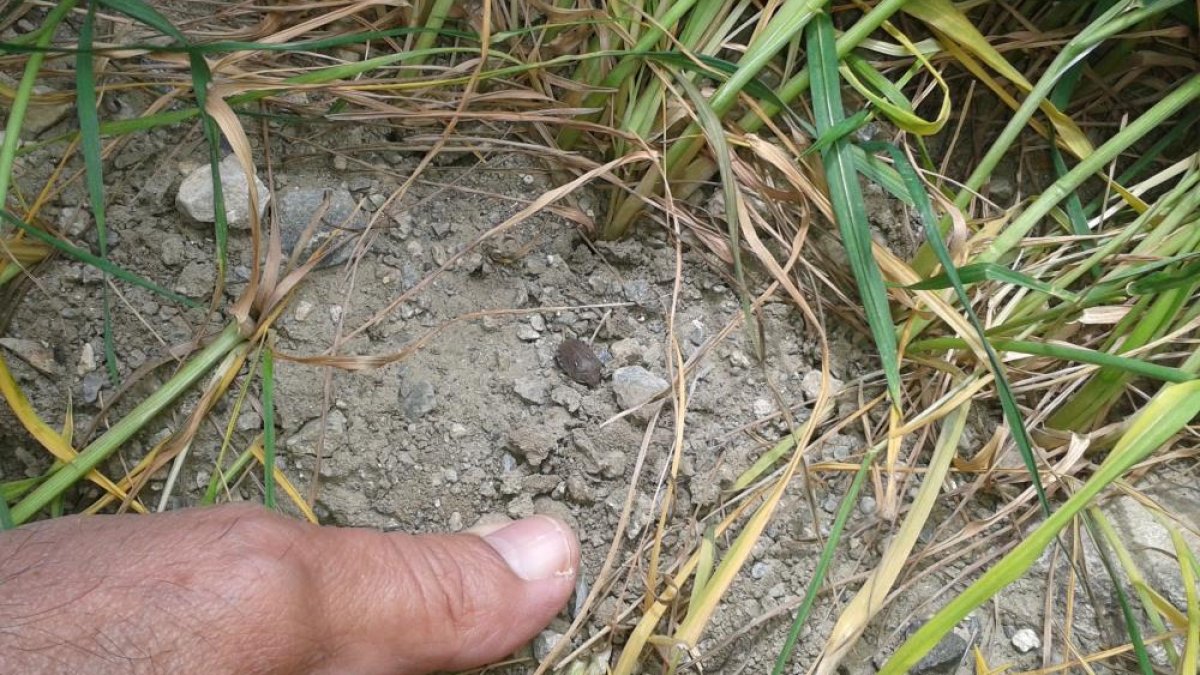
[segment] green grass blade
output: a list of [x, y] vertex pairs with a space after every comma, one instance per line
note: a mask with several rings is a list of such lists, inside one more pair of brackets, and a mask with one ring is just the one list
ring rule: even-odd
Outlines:
[[174, 376], [140, 403], [128, 414], [115, 424], [13, 507], [11, 512], [14, 523], [19, 525], [29, 520], [56, 497], [78, 481], [118, 449], [175, 399], [186, 391], [225, 356], [233, 348], [244, 340], [239, 334], [236, 326], [229, 326], [193, 358], [188, 361]]
[[7, 498], [0, 498], [0, 530], [9, 530], [15, 527], [9, 508]]
[[[1197, 379], [1197, 375], [1183, 369], [1159, 365], [1138, 359], [1080, 347], [1024, 340], [988, 337], [986, 341], [993, 349], [1035, 356], [1041, 356], [1081, 363], [1087, 363], [1165, 382], [1180, 383]], [[954, 337], [940, 337], [913, 342], [908, 348], [914, 353], [968, 348], [965, 339]]]
[[[80, 49], [76, 59], [76, 107], [80, 130], [80, 142], [85, 164], [85, 180], [96, 228], [100, 259], [108, 260], [108, 244], [101, 147], [94, 66], [90, 51], [93, 43], [96, 3], [90, 3], [81, 26], [79, 38]], [[111, 293], [105, 276], [103, 283], [102, 305], [104, 360], [110, 381], [115, 385], [119, 383], [113, 331]]]
[[[15, 96], [9, 107], [3, 143], [0, 147], [0, 208], [7, 208], [9, 184], [13, 175], [14, 164], [20, 142], [20, 135], [29, 103], [45, 53], [31, 54], [26, 62], [24, 72]], [[58, 25], [74, 7], [76, 0], [62, 0], [48, 13], [43, 21], [36, 44], [40, 47], [47, 47]], [[4, 227], [0, 223], [0, 235], [4, 235]]]
[[763, 356], [763, 348], [757, 323], [751, 307], [752, 299], [745, 280], [745, 274], [741, 254], [740, 233], [741, 217], [739, 207], [740, 193], [731, 161], [732, 154], [721, 122], [697, 86], [685, 77], [679, 77], [676, 82], [686, 93], [693, 105], [697, 118], [710, 144], [711, 149], [718, 161], [719, 173], [724, 194], [725, 218], [733, 263], [734, 276], [743, 316], [743, 326], [746, 331], [748, 343], [753, 346], [755, 357], [760, 360]]
[[268, 344], [262, 351], [262, 383], [264, 466], [264, 503], [266, 507], [272, 510], [276, 508], [276, 497], [275, 472], [276, 456], [274, 395], [275, 387], [275, 378], [273, 358], [273, 351]]
[[1136, 464], [1167, 443], [1200, 412], [1200, 381], [1165, 386], [1133, 419], [1128, 429], [1095, 474], [1063, 505], [1023, 538], [1018, 545], [907, 639], [878, 673], [882, 675], [901, 675], [907, 672], [947, 633], [972, 610], [978, 607], [1028, 570], [1054, 541], [1059, 532], [1106, 487], [1123, 475]]
[[[850, 142], [843, 138], [833, 143], [822, 155], [829, 188], [831, 203], [857, 285], [860, 297], [884, 371], [892, 404], [898, 408], [901, 404], [898, 342], [891, 316], [888, 298], [882, 274], [873, 256], [870, 225], [866, 215]], [[838, 124], [844, 118], [832, 22], [827, 15], [820, 13], [808, 24], [808, 51], [813, 78], [812, 101], [817, 130], [822, 133]]]
[[884, 447], [881, 443], [866, 453], [847, 492], [841, 501], [827, 540], [823, 548], [806, 590], [805, 595], [772, 671], [772, 675], [782, 675], [787, 667], [801, 631], [809, 616], [818, 594], [823, 584], [847, 521], [858, 503], [858, 497], [876, 455]]
[[[1078, 301], [1081, 297], [1072, 292], [1061, 289], [1009, 268], [995, 263], [975, 263], [956, 268], [945, 267], [946, 261], [939, 259], [946, 270], [953, 269], [960, 285], [976, 284], [985, 281], [996, 281], [1042, 292], [1048, 295], [1070, 302]], [[926, 280], [903, 287], [912, 290], [937, 290], [954, 287], [954, 283], [950, 273], [943, 272]], [[904, 167], [915, 174], [905, 158]], [[942, 238], [938, 230], [938, 239]]]
[[77, 260], [92, 265], [108, 275], [128, 282], [155, 293], [163, 297], [183, 305], [194, 308], [202, 306], [199, 303], [173, 292], [122, 268], [83, 249], [76, 247], [24, 222], [6, 210], [0, 210], [0, 219], [36, 239]]
[[1111, 555], [1100, 535], [1097, 527], [1088, 510], [1084, 510], [1079, 515], [1095, 545], [1102, 565], [1109, 579], [1121, 611], [1125, 630], [1130, 639], [1140, 671], [1143, 675], [1153, 675], [1154, 671], [1147, 653], [1141, 631], [1124, 588], [1124, 585], [1111, 559]]
[[928, 244], [934, 252], [954, 290], [960, 304], [985, 351], [989, 368], [993, 375], [1003, 414], [1027, 469], [1044, 513], [1050, 514], [1050, 506], [1041, 483], [1036, 456], [1019, 408], [1013, 395], [1002, 362], [986, 338], [986, 330], [974, 310], [943, 238], [927, 194], [915, 170], [898, 148], [890, 144], [877, 144], [892, 155], [897, 170], [903, 178], [916, 205], [925, 229]]

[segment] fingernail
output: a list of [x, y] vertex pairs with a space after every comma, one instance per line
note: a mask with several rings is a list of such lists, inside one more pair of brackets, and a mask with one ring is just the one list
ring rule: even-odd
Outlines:
[[490, 532], [482, 533], [482, 538], [497, 551], [516, 575], [527, 581], [539, 581], [555, 577], [573, 576], [575, 572], [575, 538], [567, 526], [555, 519], [543, 516], [533, 516], [506, 525]]

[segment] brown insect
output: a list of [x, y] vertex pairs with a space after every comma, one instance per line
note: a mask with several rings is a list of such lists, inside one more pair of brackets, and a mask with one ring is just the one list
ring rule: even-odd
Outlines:
[[559, 366], [570, 379], [590, 387], [600, 384], [603, 369], [603, 365], [595, 354], [591, 346], [586, 342], [576, 339], [567, 339], [562, 342], [557, 350], [556, 361]]

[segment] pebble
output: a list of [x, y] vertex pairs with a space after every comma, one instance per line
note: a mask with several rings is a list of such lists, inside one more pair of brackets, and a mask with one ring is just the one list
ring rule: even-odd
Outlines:
[[545, 382], [542, 378], [532, 377], [518, 378], [514, 384], [514, 391], [520, 398], [528, 403], [535, 405], [541, 405], [545, 403], [547, 394], [547, 387]]
[[[821, 370], [811, 370], [803, 376], [800, 386], [802, 391], [809, 400], [815, 399], [819, 394], [821, 387]], [[843, 387], [843, 383], [836, 378], [830, 376], [829, 381], [829, 392], [831, 396], [837, 394]]]
[[83, 377], [81, 385], [81, 398], [84, 403], [89, 404], [95, 403], [98, 400], [100, 391], [107, 383], [106, 373], [102, 370], [94, 370]]
[[314, 304], [306, 300], [302, 300], [298, 302], [294, 311], [294, 316], [297, 321], [305, 321], [315, 308]]
[[912, 668], [911, 672], [915, 674], [936, 673], [952, 673], [963, 657], [969, 646], [965, 638], [953, 631], [948, 633]]
[[550, 393], [550, 397], [552, 401], [561, 406], [571, 413], [578, 411], [582, 404], [582, 395], [574, 389], [564, 386], [557, 386]]
[[[63, 102], [43, 103], [32, 100], [28, 105], [22, 125], [22, 131], [31, 135], [37, 135], [53, 126], [63, 119], [73, 108], [73, 103], [69, 99]], [[46, 94], [53, 93], [54, 89], [41, 85], [35, 85], [32, 91], [36, 94]]]
[[750, 574], [753, 579], [758, 580], [763, 578], [770, 571], [771, 567], [770, 563], [763, 561], [757, 561], [751, 567]]
[[93, 371], [97, 368], [97, 362], [94, 348], [91, 344], [85, 342], [81, 350], [76, 370], [76, 375], [83, 376]]
[[646, 350], [641, 344], [630, 338], [626, 338], [612, 343], [609, 348], [611, 354], [617, 365], [633, 365], [643, 361], [643, 356]]
[[35, 340], [12, 338], [0, 338], [0, 345], [10, 351], [38, 371], [47, 375], [55, 375], [60, 370], [52, 349]]
[[460, 423], [455, 422], [451, 426], [449, 432], [450, 437], [453, 439], [460, 439], [467, 435], [468, 431], [467, 427]]
[[[176, 205], [183, 214], [193, 221], [203, 223], [215, 223], [215, 210], [213, 200], [211, 165], [205, 164], [193, 170], [182, 182], [176, 196]], [[248, 189], [248, 180], [236, 156], [231, 154], [220, 163], [221, 185], [227, 221], [232, 228], [248, 229], [250, 216]], [[270, 196], [267, 186], [255, 175], [259, 204], [259, 217], [263, 218]]]
[[563, 634], [552, 630], [545, 630], [536, 637], [533, 644], [533, 651], [535, 659], [540, 663], [546, 659], [552, 652], [557, 645], [563, 638]]
[[859, 503], [859, 511], [865, 515], [873, 515], [877, 509], [877, 504], [875, 498], [868, 496], [864, 496]]
[[640, 366], [625, 366], [614, 371], [612, 378], [614, 394], [619, 406], [623, 409], [628, 409], [636, 407], [646, 402], [666, 389], [670, 385], [666, 380]]
[[451, 532], [457, 532], [462, 530], [464, 525], [462, 513], [454, 511], [449, 516], [447, 524], [447, 529]]
[[521, 324], [517, 330], [517, 337], [523, 341], [530, 342], [538, 340], [541, 336], [541, 334], [531, 326], [527, 324]]
[[544, 318], [539, 314], [535, 314], [530, 317], [529, 322], [530, 326], [536, 331], [541, 332], [546, 330], [546, 323]]
[[412, 380], [407, 379], [402, 382], [400, 391], [402, 408], [407, 419], [415, 420], [427, 414], [435, 409], [437, 405], [436, 393], [432, 384], [427, 381], [418, 379]]
[[1041, 647], [1040, 639], [1036, 631], [1029, 628], [1022, 628], [1014, 633], [1011, 639], [1012, 646], [1020, 653], [1025, 654]]
[[752, 405], [752, 410], [755, 417], [760, 419], [768, 416], [774, 411], [775, 407], [773, 403], [767, 399], [763, 398], [759, 398], [754, 401]]
[[[297, 431], [287, 438], [284, 444], [288, 449], [301, 449], [315, 452], [315, 447], [321, 433], [321, 417], [315, 417], [304, 423]], [[326, 443], [335, 442], [346, 433], [347, 420], [342, 412], [336, 409], [329, 412], [325, 418]], [[250, 429], [260, 426], [257, 421], [258, 415], [252, 411], [246, 411], [243, 415], [252, 415], [255, 421], [252, 425], [249, 419], [243, 421], [240, 415], [237, 424], [251, 424]]]
[[340, 265], [349, 259], [353, 250], [354, 233], [366, 228], [367, 220], [363, 211], [357, 208], [357, 202], [348, 190], [340, 187], [334, 188], [291, 186], [279, 192], [277, 196], [276, 212], [279, 218], [282, 249], [285, 257], [290, 256], [299, 243], [302, 235], [327, 199], [329, 203], [300, 253], [300, 261], [304, 261], [320, 246], [332, 238], [336, 237], [333, 247], [315, 267], [319, 269]]

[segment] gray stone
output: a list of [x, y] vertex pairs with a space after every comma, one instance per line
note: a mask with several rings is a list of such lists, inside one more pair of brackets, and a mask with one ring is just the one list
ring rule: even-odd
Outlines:
[[915, 674], [924, 674], [953, 673], [969, 647], [967, 640], [956, 632], [948, 633], [913, 668], [911, 672]]
[[94, 371], [97, 367], [97, 361], [94, 347], [89, 343], [85, 342], [82, 347], [76, 369], [76, 374], [82, 376]]
[[533, 644], [533, 651], [535, 659], [540, 663], [548, 657], [563, 637], [561, 633], [551, 630], [545, 630], [536, 637]]
[[547, 395], [547, 385], [543, 378], [534, 377], [518, 378], [514, 384], [514, 391], [520, 398], [528, 403], [535, 405], [541, 405], [545, 403]]
[[[22, 125], [22, 132], [32, 135], [37, 135], [53, 126], [63, 119], [73, 108], [73, 96], [66, 92], [57, 92], [58, 96], [65, 100], [61, 102], [30, 100]], [[42, 85], [34, 85], [33, 94], [44, 96], [56, 93], [53, 89]]]
[[[1112, 523], [1123, 536], [1127, 549], [1149, 584], [1180, 609], [1187, 607], [1187, 595], [1176, 556], [1176, 549], [1169, 531], [1140, 503], [1130, 496], [1122, 496], [1101, 507]], [[1200, 488], [1193, 483], [1163, 481], [1157, 484], [1139, 487], [1149, 497], [1162, 505], [1177, 523], [1191, 525], [1200, 522]], [[1200, 538], [1180, 527], [1181, 536], [1192, 551], [1200, 551]]]
[[186, 246], [183, 238], [177, 235], [169, 235], [162, 240], [159, 246], [159, 252], [161, 261], [168, 267], [177, 267], [185, 261], [186, 257]]
[[95, 403], [98, 399], [100, 390], [107, 384], [107, 378], [105, 370], [96, 370], [89, 373], [83, 377], [81, 385], [81, 398], [84, 403], [89, 404]]
[[530, 326], [522, 323], [517, 329], [517, 336], [520, 340], [528, 342], [536, 341], [541, 337], [540, 333]]
[[[321, 421], [320, 416], [306, 421], [297, 431], [287, 438], [284, 444], [287, 448], [313, 453], [321, 434]], [[347, 420], [341, 411], [334, 409], [325, 416], [325, 445], [327, 449], [339, 443], [346, 433]], [[257, 414], [250, 411], [253, 416], [257, 419]], [[239, 416], [238, 425], [243, 422]]]
[[640, 366], [625, 366], [614, 371], [612, 378], [614, 393], [619, 406], [623, 409], [629, 409], [639, 406], [665, 390], [670, 385], [667, 381]]
[[354, 235], [366, 227], [367, 219], [348, 190], [341, 188], [320, 188], [292, 186], [279, 191], [275, 208], [280, 222], [282, 248], [285, 256], [290, 256], [314, 217], [321, 209], [327, 198], [328, 204], [299, 256], [302, 263], [322, 244], [334, 238], [332, 247], [323, 259], [315, 266], [319, 269], [338, 265], [347, 261], [353, 250]]
[[199, 298], [207, 296], [212, 292], [215, 272], [212, 264], [204, 262], [193, 262], [183, 268], [172, 287], [176, 292], [191, 298]]
[[[219, 165], [226, 218], [231, 228], [248, 229], [250, 220], [248, 181], [236, 156], [230, 154]], [[176, 203], [181, 212], [193, 221], [203, 223], [215, 222], [211, 165], [205, 164], [190, 173], [182, 182], [176, 197]], [[255, 182], [258, 192], [260, 220], [265, 213], [270, 194], [265, 183], [255, 175]]]
[[405, 416], [410, 420], [415, 420], [427, 414], [435, 409], [437, 405], [436, 393], [432, 384], [424, 380], [415, 380], [405, 379], [401, 386], [401, 403]]
[[1020, 653], [1024, 654], [1041, 647], [1040, 639], [1036, 631], [1029, 628], [1023, 628], [1015, 632], [1011, 639], [1012, 646]]
[[533, 466], [540, 466], [557, 446], [557, 441], [547, 430], [535, 425], [531, 425], [513, 430], [508, 434], [507, 447], [515, 456], [523, 459]]
[[571, 413], [578, 411], [582, 404], [582, 395], [574, 389], [566, 386], [558, 386], [553, 389], [550, 394], [550, 399]]

